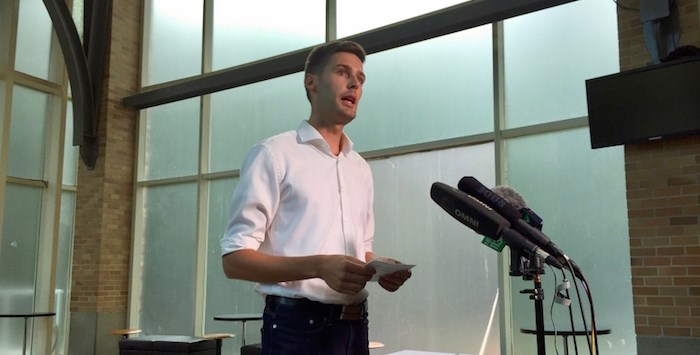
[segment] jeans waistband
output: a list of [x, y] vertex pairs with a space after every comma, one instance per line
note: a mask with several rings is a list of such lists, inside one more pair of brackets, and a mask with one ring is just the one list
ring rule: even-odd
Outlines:
[[366, 300], [357, 305], [344, 305], [328, 304], [310, 300], [305, 298], [292, 298], [268, 295], [266, 298], [267, 305], [273, 309], [280, 305], [292, 307], [319, 314], [325, 314], [334, 319], [347, 320], [351, 321], [364, 319], [366, 316], [367, 304]]

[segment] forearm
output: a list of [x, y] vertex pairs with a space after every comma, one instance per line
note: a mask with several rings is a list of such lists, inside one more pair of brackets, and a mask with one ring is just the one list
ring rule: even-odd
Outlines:
[[299, 280], [320, 277], [320, 271], [321, 265], [325, 256], [321, 255], [294, 257], [274, 256], [266, 254], [250, 249], [243, 249], [224, 255], [222, 259], [223, 267], [225, 275], [229, 278], [264, 283], [270, 283]]

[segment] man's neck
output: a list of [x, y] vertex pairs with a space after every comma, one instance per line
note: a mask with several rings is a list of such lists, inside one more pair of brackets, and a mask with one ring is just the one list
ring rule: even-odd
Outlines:
[[337, 156], [340, 153], [342, 141], [344, 125], [322, 125], [316, 120], [309, 119], [309, 123], [317, 130], [327, 143], [329, 145], [331, 153]]

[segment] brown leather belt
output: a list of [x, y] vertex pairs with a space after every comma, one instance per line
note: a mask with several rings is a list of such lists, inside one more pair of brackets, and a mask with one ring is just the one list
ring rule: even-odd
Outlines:
[[352, 321], [365, 319], [366, 315], [366, 300], [357, 305], [345, 305], [327, 304], [303, 298], [292, 298], [268, 295], [266, 298], [266, 304], [274, 311], [279, 305], [292, 307], [319, 314], [327, 315], [330, 319], [335, 319]]

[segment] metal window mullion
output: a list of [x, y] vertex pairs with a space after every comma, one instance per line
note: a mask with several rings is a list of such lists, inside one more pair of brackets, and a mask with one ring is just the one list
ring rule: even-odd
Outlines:
[[61, 84], [53, 82], [30, 75], [16, 70], [13, 74], [13, 82], [15, 85], [19, 85], [39, 91], [53, 95], [61, 95], [63, 88]]
[[337, 0], [326, 0], [326, 31], [325, 38], [327, 42], [337, 39]]
[[145, 211], [145, 198], [144, 198], [146, 187], [140, 187], [136, 186], [134, 196], [134, 202], [132, 232], [133, 237], [131, 247], [131, 270], [129, 280], [129, 293], [127, 311], [127, 328], [140, 329], [140, 312], [143, 283], [144, 239], [144, 226], [145, 218], [143, 212], [137, 213], [137, 211]]
[[0, 72], [5, 73], [9, 73], [14, 66], [16, 46], [17, 28], [19, 9], [19, 0], [0, 1], [0, 15], [3, 19], [0, 23], [6, 26], [0, 29]]
[[[60, 221], [62, 162], [64, 147], [65, 116], [66, 106], [65, 98], [61, 95], [51, 95], [50, 102], [47, 113], [44, 155], [44, 179], [47, 183], [41, 197], [41, 217], [39, 234], [40, 234], [38, 249], [35, 291], [35, 310], [53, 310], [55, 303], [56, 263], [57, 257]], [[45, 321], [34, 323], [34, 334], [43, 334], [44, 336], [32, 337], [33, 344], [32, 349], [43, 349], [48, 352], [51, 347], [51, 342], [54, 320], [50, 318]], [[59, 60], [60, 56], [52, 56], [53, 60]]]
[[[143, 275], [144, 243], [145, 240], [144, 231], [145, 192], [148, 187], [138, 183], [139, 179], [143, 179], [145, 175], [145, 162], [147, 115], [147, 110], [141, 110], [138, 115], [136, 127], [136, 135], [137, 139], [136, 146], [136, 167], [134, 173], [134, 179], [137, 183], [134, 184], [134, 196], [132, 216], [133, 220], [132, 224], [131, 263], [129, 278], [129, 292], [127, 310], [127, 327], [133, 329], [140, 329], [140, 313]], [[150, 8], [150, 1], [147, 0], [145, 8]]]
[[[506, 166], [505, 144], [502, 133], [505, 123], [506, 110], [505, 105], [505, 74], [504, 51], [504, 24], [502, 20], [492, 24], [493, 73], [494, 125], [494, 136], [495, 180], [497, 184], [505, 183], [504, 179], [507, 175]], [[512, 298], [512, 285], [509, 272], [510, 256], [510, 249], [506, 252], [499, 254], [497, 262], [499, 289], [504, 290], [498, 294], [500, 299], [499, 320], [500, 326], [503, 330], [500, 335], [501, 354], [513, 355]]]
[[[4, 74], [4, 95], [0, 99], [3, 101], [0, 107], [4, 108], [0, 113], [0, 203], [0, 222], [0, 231], [3, 227], [4, 207], [4, 196], [6, 188], [7, 178], [7, 169], [10, 131], [11, 113], [13, 94], [14, 67], [19, 10], [19, 0], [12, 1], [0, 1], [0, 16], [4, 16], [4, 20], [0, 22], [5, 24], [6, 28], [0, 28], [0, 36], [5, 36], [5, 40], [0, 39], [0, 55], [4, 55], [0, 60], [0, 69]], [[2, 243], [0, 243], [0, 251], [2, 248]]]
[[[136, 164], [134, 174], [134, 196], [132, 217], [133, 221], [132, 226], [131, 261], [131, 271], [129, 275], [129, 291], [127, 311], [127, 328], [140, 329], [140, 311], [143, 286], [144, 237], [144, 230], [145, 192], [148, 186], [142, 186], [137, 182], [145, 178], [146, 171], [145, 167], [146, 157], [146, 139], [148, 110], [140, 110], [138, 116], [136, 124]], [[149, 31], [153, 9], [153, 0], [146, 0], [143, 5], [141, 35], [140, 81], [139, 86], [143, 86], [150, 74], [148, 65], [149, 59]]]
[[580, 117], [565, 119], [526, 126], [502, 130], [501, 133], [502, 138], [505, 139], [535, 135], [553, 132], [558, 132], [585, 127], [588, 127], [588, 116], [582, 116]]
[[[202, 332], [196, 335], [206, 334], [206, 326], [206, 274], [208, 249], [207, 240], [208, 196], [209, 186], [207, 181], [202, 178], [202, 174], [208, 171], [209, 151], [209, 140], [211, 108], [211, 100], [210, 95], [203, 95], [200, 99], [198, 172], [197, 179], [198, 192], [197, 201], [196, 234], [196, 260], [194, 305], [195, 303], [194, 326], [195, 332]], [[212, 70], [213, 56], [214, 10], [214, 0], [204, 0], [202, 42], [202, 73], [207, 73]]]

